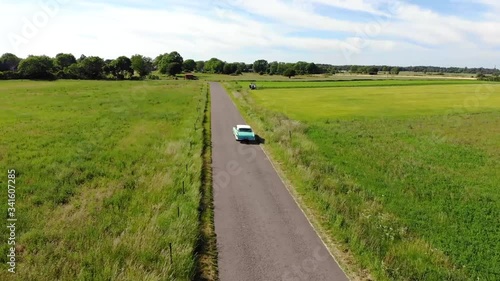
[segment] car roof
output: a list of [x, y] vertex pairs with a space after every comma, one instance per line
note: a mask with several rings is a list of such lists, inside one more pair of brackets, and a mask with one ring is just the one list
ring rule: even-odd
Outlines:
[[237, 125], [236, 128], [239, 129], [250, 129], [252, 128], [248, 125]]

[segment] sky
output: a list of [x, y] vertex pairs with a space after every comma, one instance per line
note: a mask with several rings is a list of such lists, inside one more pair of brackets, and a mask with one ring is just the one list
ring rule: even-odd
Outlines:
[[500, 64], [500, 0], [287, 0], [100, 0], [0, 0], [0, 53], [10, 52], [22, 57], [32, 54], [55, 56], [58, 52], [71, 53], [78, 57], [82, 54], [112, 59], [122, 55], [128, 56], [140, 54], [154, 58], [159, 54], [177, 51], [186, 59], [205, 60], [215, 57], [228, 62], [252, 62], [258, 59], [291, 62], [302, 61], [340, 65], [389, 65], [412, 66], [421, 65], [492, 68]]

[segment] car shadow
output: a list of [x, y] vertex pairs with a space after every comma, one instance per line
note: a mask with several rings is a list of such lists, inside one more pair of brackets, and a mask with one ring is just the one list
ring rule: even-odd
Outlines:
[[266, 140], [258, 135], [255, 135], [255, 141], [241, 141], [242, 144], [252, 145], [256, 145], [265, 144]]
[[259, 144], [265, 144], [266, 142], [266, 140], [260, 136], [258, 135], [256, 135], [256, 142]]

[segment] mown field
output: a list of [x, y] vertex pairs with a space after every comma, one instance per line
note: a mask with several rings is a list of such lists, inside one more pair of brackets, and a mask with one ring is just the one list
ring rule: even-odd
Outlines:
[[226, 84], [249, 123], [266, 139], [265, 147], [280, 165], [295, 191], [324, 234], [341, 244], [341, 249], [350, 253], [356, 260], [358, 272], [353, 275], [380, 280], [500, 280], [500, 196], [498, 192], [500, 158], [500, 84], [480, 84], [438, 85], [425, 82], [418, 86], [412, 84], [370, 87], [361, 81], [346, 87], [309, 88], [269, 89], [247, 91], [243, 82]]
[[[207, 90], [205, 83], [189, 81], [125, 81], [117, 82], [95, 81], [59, 81], [53, 82], [8, 81], [0, 83], [0, 165], [2, 172], [0, 183], [6, 189], [7, 169], [16, 169], [16, 217], [17, 280], [191, 280], [197, 271], [195, 253], [199, 237], [199, 210], [202, 169], [203, 127]], [[0, 280], [13, 280], [11, 273], [7, 272], [7, 229], [3, 226], [0, 235], [6, 241], [0, 244]], [[7, 193], [4, 191], [3, 212], [7, 211]], [[170, 255], [170, 244], [172, 248], [172, 261]]]

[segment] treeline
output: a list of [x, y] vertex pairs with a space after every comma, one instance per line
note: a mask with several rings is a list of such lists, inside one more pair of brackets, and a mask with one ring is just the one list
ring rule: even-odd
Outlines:
[[493, 74], [498, 71], [496, 68], [491, 69], [487, 68], [471, 68], [465, 67], [461, 68], [457, 67], [446, 67], [424, 66], [411, 66], [409, 67], [401, 67], [401, 71], [421, 72], [424, 73], [453, 73], [460, 74], [458, 73], [471, 74], [480, 74], [478, 73], [487, 74]]
[[368, 69], [372, 68], [371, 69], [372, 74], [375, 69], [381, 72], [385, 72], [390, 73], [392, 69], [392, 71], [397, 73], [397, 70], [406, 72], [429, 73], [453, 73], [460, 74], [458, 73], [469, 74], [493, 74], [499, 71], [495, 68], [491, 69], [487, 68], [471, 68], [465, 67], [461, 68], [457, 67], [446, 67], [424, 66], [391, 66], [387, 65], [375, 66], [369, 66], [347, 65], [336, 66], [326, 65], [327, 66], [334, 67], [338, 70], [343, 72], [358, 73], [369, 73]]
[[130, 58], [125, 56], [121, 56], [113, 60], [105, 60], [96, 56], [88, 56], [82, 55], [77, 59], [71, 54], [60, 53], [53, 58], [46, 56], [29, 56], [23, 60], [13, 54], [7, 53], [0, 56], [0, 79], [29, 79], [44, 80], [67, 79], [86, 79], [90, 80], [109, 79], [130, 79], [141, 78], [150, 74], [153, 69], [153, 63], [150, 58], [139, 55], [135, 55]]
[[283, 75], [289, 77], [297, 75], [330, 74], [342, 73], [365, 74], [376, 75], [380, 73], [386, 74], [397, 75], [402, 71], [445, 74], [443, 73], [477, 73], [479, 79], [498, 79], [490, 76], [499, 72], [495, 69], [477, 68], [463, 68], [451, 67], [447, 68], [427, 66], [412, 66], [408, 67], [392, 66], [370, 66], [317, 64], [310, 62], [299, 61], [295, 63], [262, 60], [258, 60], [251, 64], [247, 64], [243, 62], [226, 62], [214, 57], [207, 61], [195, 61], [191, 59], [184, 60], [178, 52], [174, 52], [161, 54], [154, 59], [137, 54], [130, 57], [122, 56], [112, 60], [98, 57], [81, 55], [77, 60], [72, 54], [64, 53], [57, 54], [54, 58], [46, 56], [32, 56], [22, 59], [11, 53], [5, 53], [0, 58], [0, 79], [37, 79], [44, 80], [67, 79], [113, 79], [117, 80], [130, 79], [159, 79], [157, 75], [152, 75], [153, 71], [174, 76], [183, 72], [198, 72], [237, 75], [247, 72], [254, 72], [263, 75]]
[[497, 71], [490, 75], [486, 75], [482, 73], [478, 73], [476, 77], [477, 77], [478, 80], [487, 81], [491, 81], [500, 82], [500, 71]]
[[65, 53], [59, 53], [53, 58], [46, 56], [32, 56], [22, 59], [13, 54], [9, 53], [3, 54], [0, 58], [0, 79], [31, 79], [40, 80], [73, 79], [98, 80], [105, 79], [121, 80], [126, 79], [159, 79], [159, 77], [151, 73], [157, 71], [162, 74], [167, 74], [173, 76], [183, 72], [192, 72], [197, 66], [197, 62], [191, 59], [185, 60], [179, 53], [174, 51], [174, 52], [162, 54], [158, 56], [153, 60], [152, 58], [137, 54], [130, 57], [122, 56], [115, 59], [105, 59], [95, 56], [88, 56], [82, 55], [77, 59], [74, 55]]

